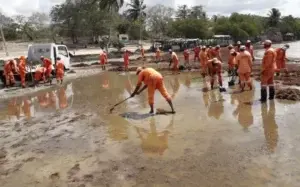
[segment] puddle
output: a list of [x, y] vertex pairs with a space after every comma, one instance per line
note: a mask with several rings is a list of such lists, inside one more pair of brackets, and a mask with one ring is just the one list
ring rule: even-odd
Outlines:
[[[220, 93], [218, 89], [206, 92], [202, 92], [203, 82], [198, 72], [184, 73], [174, 76], [165, 76], [166, 87], [173, 99], [176, 114], [150, 115], [146, 92], [128, 100], [119, 106], [110, 114], [109, 110], [115, 104], [127, 98], [133, 92], [136, 82], [136, 74], [105, 73], [75, 80], [64, 86], [42, 91], [36, 94], [0, 101], [0, 143], [2, 148], [0, 152], [0, 183], [2, 187], [15, 186], [102, 186], [106, 185], [115, 186], [153, 185], [174, 186], [199, 186], [199, 180], [203, 186], [297, 186], [300, 179], [299, 175], [300, 169], [299, 159], [300, 151], [297, 147], [300, 141], [297, 112], [300, 108], [300, 104], [276, 100], [262, 105], [256, 101], [260, 96], [259, 84], [255, 82], [256, 90], [239, 93], [237, 89], [227, 88], [227, 93]], [[157, 91], [155, 98], [155, 108], [164, 111], [170, 110], [168, 104]], [[228, 82], [226, 76], [224, 82]]]

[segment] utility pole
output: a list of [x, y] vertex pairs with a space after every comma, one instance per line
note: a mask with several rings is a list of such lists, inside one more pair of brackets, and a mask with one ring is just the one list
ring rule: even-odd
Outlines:
[[0, 24], [0, 28], [1, 36], [3, 44], [6, 54], [6, 56], [9, 56], [9, 54], [7, 50], [6, 41], [4, 36], [2, 24]]

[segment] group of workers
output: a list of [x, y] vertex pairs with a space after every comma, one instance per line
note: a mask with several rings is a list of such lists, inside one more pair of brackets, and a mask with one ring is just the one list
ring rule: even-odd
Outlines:
[[[30, 72], [27, 71], [27, 59], [23, 56], [22, 55], [19, 59], [19, 63], [16, 62], [16, 60], [8, 60], [8, 61], [4, 63], [4, 70], [3, 74], [5, 78], [5, 86], [7, 87], [14, 86], [15, 84], [15, 79], [14, 75], [17, 74], [20, 76], [22, 89], [26, 87], [26, 74]], [[44, 83], [49, 82], [52, 84], [52, 61], [49, 59], [42, 56], [41, 55], [40, 60], [43, 62], [43, 66], [37, 67], [34, 73], [34, 82], [37, 86], [42, 79], [44, 81]], [[62, 84], [64, 75], [64, 64], [60, 57], [57, 57], [56, 62], [55, 68], [56, 72], [56, 78], [58, 83]]]
[[[274, 79], [274, 75], [282, 70], [286, 70], [285, 66], [286, 60], [286, 51], [289, 47], [288, 43], [281, 48], [276, 49], [272, 48], [272, 41], [267, 40], [263, 42], [265, 51], [261, 65], [261, 95], [260, 102], [266, 102], [267, 98], [267, 88], [269, 88], [269, 100], [273, 100], [275, 96]], [[239, 78], [239, 85], [242, 93], [247, 85], [251, 91], [253, 87], [251, 78], [252, 68], [252, 64], [255, 59], [253, 46], [250, 40], [247, 40], [245, 45], [241, 45], [241, 42], [237, 42], [236, 47], [229, 45], [228, 48], [229, 52], [228, 65], [228, 70], [229, 76], [233, 76], [237, 74]], [[215, 78], [217, 75], [221, 93], [227, 89], [223, 88], [222, 75], [222, 66], [223, 62], [220, 53], [220, 46], [218, 45], [214, 47], [198, 46], [194, 49], [194, 61], [198, 60], [200, 61], [201, 73], [204, 79], [204, 81], [206, 76], [211, 76], [210, 84], [212, 90], [214, 88]], [[157, 88], [162, 96], [166, 99], [172, 110], [172, 113], [175, 113], [171, 98], [164, 85], [163, 76], [157, 71], [152, 68], [139, 67], [137, 68], [138, 82], [135, 91], [130, 95], [133, 97], [139, 94], [148, 87], [148, 101], [151, 109], [150, 113], [154, 112], [153, 106], [154, 104], [154, 93]], [[177, 54], [173, 51], [169, 49], [170, 57], [170, 65], [173, 64], [172, 68], [174, 72], [178, 72], [179, 62]], [[184, 53], [185, 64], [189, 64], [189, 52], [185, 48]], [[145, 86], [141, 88], [143, 81]], [[160, 52], [158, 48], [156, 52]], [[156, 58], [161, 57], [157, 55]]]

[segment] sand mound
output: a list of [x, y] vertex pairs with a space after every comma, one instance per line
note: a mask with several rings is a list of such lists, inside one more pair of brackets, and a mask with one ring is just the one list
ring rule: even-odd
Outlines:
[[299, 89], [291, 88], [286, 88], [284, 89], [279, 89], [276, 94], [276, 98], [279, 99], [289, 100], [296, 101], [300, 101], [300, 91]]

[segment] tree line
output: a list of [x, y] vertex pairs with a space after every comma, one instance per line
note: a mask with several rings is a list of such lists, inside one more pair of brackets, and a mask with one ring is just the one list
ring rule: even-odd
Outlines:
[[44, 38], [52, 39], [55, 43], [59, 37], [68, 38], [72, 39], [73, 43], [78, 43], [81, 37], [111, 36], [111, 40], [119, 34], [128, 34], [130, 39], [136, 40], [141, 39], [158, 39], [174, 37], [193, 38], [207, 39], [216, 34], [231, 35], [234, 40], [256, 39], [259, 36], [271, 30], [279, 31], [283, 36], [293, 32], [295, 38], [300, 38], [300, 19], [292, 16], [281, 16], [280, 9], [272, 8], [267, 15], [263, 16], [247, 14], [233, 13], [229, 16], [215, 15], [209, 18], [203, 6], [195, 6], [189, 7], [185, 5], [180, 6], [175, 9], [161, 5], [156, 5], [151, 7], [147, 7], [142, 0], [131, 0], [130, 3], [124, 3], [124, 0], [95, 0], [75, 1], [67, 0], [63, 3], [53, 7], [49, 15], [37, 12], [27, 17], [21, 15], [10, 17], [0, 14], [0, 21], [2, 24], [6, 40], [15, 40], [20, 39], [33, 41]]

